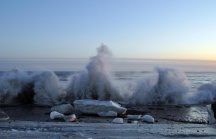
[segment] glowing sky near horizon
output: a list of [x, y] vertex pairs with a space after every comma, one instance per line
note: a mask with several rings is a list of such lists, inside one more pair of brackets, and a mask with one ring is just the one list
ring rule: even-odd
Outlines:
[[102, 43], [106, 45], [112, 50], [114, 57], [121, 58], [143, 58], [166, 59], [189, 59], [216, 60], [216, 0], [123, 0], [35, 0], [0, 0], [0, 58], [86, 58], [95, 55], [97, 47]]

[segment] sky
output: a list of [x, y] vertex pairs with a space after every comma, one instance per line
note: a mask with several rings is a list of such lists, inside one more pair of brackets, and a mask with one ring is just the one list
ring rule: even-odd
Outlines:
[[108, 46], [111, 50], [115, 58], [140, 58], [163, 59], [183, 59], [206, 60], [216, 60], [216, 0], [0, 0], [0, 58], [22, 58], [26, 59], [35, 58], [88, 58], [95, 55], [96, 49], [102, 43]]

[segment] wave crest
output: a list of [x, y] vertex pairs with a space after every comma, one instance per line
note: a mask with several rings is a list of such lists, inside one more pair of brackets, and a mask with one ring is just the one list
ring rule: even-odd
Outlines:
[[143, 80], [139, 82], [136, 90], [131, 99], [131, 103], [134, 104], [139, 105], [154, 104], [158, 105], [159, 104], [180, 104], [185, 102], [185, 97], [186, 95], [189, 91], [189, 83], [186, 76], [183, 72], [174, 69], [166, 68], [156, 68], [155, 71], [154, 75]]

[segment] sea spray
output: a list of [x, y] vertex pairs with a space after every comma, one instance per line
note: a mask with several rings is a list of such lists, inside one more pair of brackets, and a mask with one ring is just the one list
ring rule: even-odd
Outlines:
[[49, 71], [45, 71], [40, 74], [39, 74], [34, 77], [33, 76], [34, 86], [34, 90], [35, 94], [34, 99], [34, 103], [38, 104], [47, 105], [51, 105], [55, 104], [60, 103], [63, 101], [64, 101], [64, 97], [66, 94], [62, 88], [59, 82], [59, 81], [58, 77], [53, 73], [55, 72]]
[[[2, 73], [0, 77], [0, 104], [12, 104], [16, 103], [27, 104], [31, 104], [52, 105], [60, 103], [69, 102], [79, 99], [86, 99], [109, 100], [131, 102], [129, 103], [137, 105], [156, 104], [191, 104], [210, 103], [216, 100], [216, 82], [201, 85], [198, 89], [197, 92], [189, 93], [189, 84], [186, 75], [182, 72], [175, 69], [163, 68], [156, 68], [154, 72], [149, 76], [144, 78], [136, 84], [133, 79], [120, 79], [113, 78], [110, 69], [110, 62], [112, 59], [112, 55], [108, 47], [102, 44], [97, 50], [97, 55], [92, 57], [84, 70], [78, 72], [72, 71], [70, 77], [66, 76], [63, 80], [59, 81], [59, 79], [53, 71], [25, 72], [15, 69]], [[141, 72], [137, 75], [140, 76], [147, 73]], [[133, 70], [128, 76], [132, 76]], [[126, 74], [121, 71], [120, 74]], [[60, 73], [65, 73], [60, 71]]]
[[34, 104], [47, 105], [51, 105], [62, 102], [64, 98], [65, 93], [64, 92], [61, 88], [58, 78], [53, 72], [49, 71], [37, 72], [30, 74], [27, 72], [20, 71], [16, 69], [12, 69], [14, 70], [6, 72], [1, 76], [0, 81], [0, 103], [3, 104]]
[[189, 91], [189, 83], [186, 76], [183, 72], [174, 69], [166, 68], [156, 68], [155, 70], [156, 72], [151, 76], [147, 78], [146, 78], [138, 83], [137, 88], [135, 92], [132, 97], [130, 102], [135, 105], [144, 105], [153, 104], [157, 105], [166, 104], [180, 104], [185, 103], [187, 98], [186, 97]]
[[208, 83], [202, 84], [202, 85], [198, 87], [197, 92], [196, 92], [191, 96], [190, 101], [191, 103], [196, 104], [208, 104], [212, 103], [216, 101], [216, 82], [211, 82], [213, 83]]
[[18, 95], [18, 94], [22, 93], [23, 89], [23, 87], [30, 83], [32, 78], [25, 72], [20, 71], [17, 69], [13, 69], [13, 70], [5, 72], [4, 73], [1, 77], [0, 80], [0, 103], [9, 104], [15, 103], [17, 102], [16, 98]]
[[114, 87], [112, 81], [110, 77], [110, 62], [112, 55], [108, 47], [102, 44], [101, 45], [97, 50], [97, 55], [93, 57], [90, 58], [90, 61], [86, 67], [86, 70], [76, 75], [72, 76], [71, 81], [71, 83], [68, 88], [68, 94], [73, 100], [80, 99], [87, 99], [108, 100], [121, 100], [121, 96], [117, 89]]

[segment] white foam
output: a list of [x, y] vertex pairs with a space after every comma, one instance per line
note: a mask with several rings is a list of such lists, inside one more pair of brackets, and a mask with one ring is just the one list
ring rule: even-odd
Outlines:
[[6, 103], [6, 104], [10, 103], [14, 103], [14, 99], [18, 94], [22, 92], [23, 87], [28, 84], [31, 80], [32, 79], [30, 75], [29, 75], [25, 72], [20, 71], [16, 69], [12, 69], [14, 70], [6, 72], [1, 76], [0, 81], [0, 103]]
[[63, 91], [61, 86], [60, 85], [58, 77], [51, 71], [46, 71], [34, 77], [34, 92], [35, 90], [34, 102], [37, 104], [51, 105], [56, 104], [60, 101], [61, 101], [61, 97], [65, 96], [64, 95], [64, 91]]
[[37, 73], [29, 74], [26, 72], [20, 71], [16, 69], [6, 72], [0, 76], [0, 103], [6, 103], [4, 104], [14, 103], [19, 96], [30, 83], [29, 95], [28, 90], [20, 97], [24, 100], [26, 95], [33, 98], [34, 102], [32, 103], [51, 105], [66, 102], [73, 102], [74, 100], [83, 99], [109, 100], [118, 101], [126, 101], [136, 105], [155, 104], [185, 104], [210, 103], [216, 100], [216, 82], [208, 83], [202, 85], [198, 88], [197, 92], [193, 94], [189, 94], [189, 83], [187, 77], [183, 72], [176, 69], [164, 68], [156, 68], [151, 76], [145, 77], [137, 83], [133, 80], [129, 80], [124, 84], [113, 82], [114, 78], [112, 78], [111, 69], [112, 54], [108, 47], [103, 44], [97, 49], [97, 55], [92, 57], [84, 70], [76, 74], [71, 75], [65, 85], [61, 83], [53, 71], [42, 71]]
[[185, 103], [187, 98], [185, 98], [185, 97], [189, 91], [189, 83], [185, 74], [179, 70], [167, 68], [156, 68], [156, 73], [151, 76], [142, 80], [139, 82], [136, 90], [132, 97], [131, 102], [133, 104], [160, 104], [178, 104]]
[[71, 83], [68, 88], [68, 92], [69, 96], [73, 97], [74, 100], [79, 99], [88, 99], [109, 100], [117, 100], [121, 99], [121, 96], [117, 89], [114, 87], [112, 81], [110, 77], [110, 67], [111, 53], [107, 46], [106, 46], [102, 44], [97, 50], [98, 52], [96, 56], [90, 58], [90, 61], [86, 67], [86, 70], [74, 76], [72, 76]]
[[209, 104], [215, 101], [216, 99], [216, 82], [214, 82], [210, 83], [203, 84], [196, 90], [198, 91], [194, 93], [191, 97], [190, 101], [195, 104], [205, 103]]

